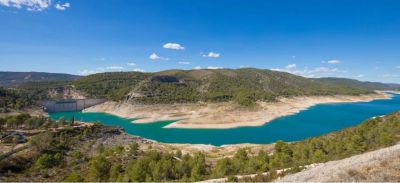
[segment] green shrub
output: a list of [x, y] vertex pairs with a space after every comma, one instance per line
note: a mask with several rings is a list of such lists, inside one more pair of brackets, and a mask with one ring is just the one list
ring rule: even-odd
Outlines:
[[63, 162], [63, 158], [61, 153], [50, 154], [44, 153], [46, 154], [43, 154], [37, 159], [35, 163], [35, 167], [36, 169], [40, 169], [51, 168], [59, 165]]

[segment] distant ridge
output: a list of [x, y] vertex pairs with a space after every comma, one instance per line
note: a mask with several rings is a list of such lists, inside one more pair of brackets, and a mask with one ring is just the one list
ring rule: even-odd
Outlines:
[[78, 79], [82, 76], [73, 75], [69, 74], [56, 73], [36, 72], [8, 72], [0, 71], [0, 86], [7, 87], [15, 87], [28, 82], [32, 82], [51, 81], [69, 81]]
[[134, 103], [157, 104], [185, 103], [202, 102], [219, 102], [234, 101], [240, 104], [247, 105], [251, 105], [258, 101], [276, 101], [279, 97], [302, 96], [331, 95], [356, 95], [372, 93], [376, 89], [381, 89], [381, 87], [363, 87], [356, 85], [343, 84], [340, 82], [326, 82], [303, 77], [285, 72], [274, 71], [266, 69], [246, 68], [240, 69], [212, 69], [190, 70], [169, 70], [152, 73], [128, 72], [100, 73], [83, 77], [75, 81], [71, 82], [75, 88], [92, 96], [92, 97], [105, 98], [118, 101], [123, 100]]
[[389, 84], [377, 82], [359, 81], [354, 79], [342, 78], [328, 77], [326, 78], [318, 78], [314, 79], [314, 80], [325, 83], [325, 84], [338, 85], [352, 87], [361, 88], [371, 90], [387, 90], [396, 89], [400, 88], [400, 84]]
[[374, 92], [374, 90], [391, 90], [400, 88], [399, 84], [388, 84], [376, 82], [365, 82], [352, 79], [342, 78], [307, 78], [285, 72], [274, 71], [266, 69], [248, 68], [240, 69], [211, 69], [189, 70], [168, 70], [150, 73], [138, 72], [111, 72], [101, 73], [85, 76], [79, 76], [67, 74], [36, 72], [0, 72], [0, 86], [13, 87], [19, 88], [27, 92], [46, 95], [51, 90], [61, 91], [72, 88], [77, 92], [83, 93], [86, 97], [100, 98], [117, 101], [125, 101], [134, 103], [151, 104], [162, 104], [208, 102], [221, 102], [234, 101], [243, 105], [252, 105], [257, 101], [275, 101], [280, 97], [303, 96], [344, 95], [354, 95], [369, 94]]

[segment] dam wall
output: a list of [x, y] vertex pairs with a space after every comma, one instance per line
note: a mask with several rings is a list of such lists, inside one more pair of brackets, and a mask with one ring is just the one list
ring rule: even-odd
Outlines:
[[56, 112], [70, 112], [81, 111], [89, 107], [103, 103], [107, 100], [103, 99], [64, 99], [62, 100], [53, 100], [43, 101], [39, 102], [39, 105], [43, 107], [44, 111], [51, 113]]

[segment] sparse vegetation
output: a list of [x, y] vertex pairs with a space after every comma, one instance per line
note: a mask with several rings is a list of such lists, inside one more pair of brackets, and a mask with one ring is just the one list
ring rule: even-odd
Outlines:
[[0, 119], [0, 129], [35, 129], [40, 128], [45, 129], [51, 127], [57, 127], [58, 123], [48, 118], [31, 116], [28, 114], [21, 114], [17, 115], [9, 116], [1, 118]]
[[[91, 127], [67, 129], [56, 132], [48, 132], [40, 134], [30, 140], [32, 147], [30, 151], [35, 154], [32, 158], [32, 164], [15, 173], [10, 169], [2, 169], [3, 173], [8, 172], [0, 180], [6, 181], [19, 180], [23, 177], [29, 177], [33, 180], [48, 181], [123, 181], [157, 181], [195, 181], [213, 178], [228, 177], [232, 181], [270, 181], [288, 173], [300, 171], [302, 166], [314, 163], [318, 163], [345, 158], [354, 155], [392, 145], [400, 140], [400, 113], [398, 112], [390, 115], [369, 120], [357, 126], [340, 131], [294, 143], [288, 143], [281, 141], [276, 142], [273, 155], [261, 150], [256, 155], [244, 148], [237, 151], [233, 157], [220, 159], [214, 164], [207, 163], [207, 154], [200, 153], [188, 154], [182, 154], [182, 152], [163, 152], [151, 149], [149, 145], [146, 149], [140, 148], [140, 144], [134, 143], [129, 145], [109, 147], [104, 145], [93, 146], [93, 139], [104, 137], [105, 126], [97, 124]], [[234, 176], [247, 174], [257, 174], [256, 176], [237, 178]], [[91, 153], [85, 153], [87, 147], [94, 147]], [[278, 174], [277, 171], [283, 169], [287, 170]], [[58, 172], [57, 175], [44, 172]], [[259, 174], [263, 172], [270, 172], [266, 174]]]

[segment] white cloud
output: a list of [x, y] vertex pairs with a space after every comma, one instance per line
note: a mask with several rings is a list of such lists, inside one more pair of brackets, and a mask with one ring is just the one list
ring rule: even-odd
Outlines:
[[223, 69], [223, 67], [218, 67], [212, 66], [208, 66], [207, 69]]
[[181, 61], [182, 62], [178, 62], [178, 64], [183, 65], [189, 65], [190, 63], [191, 62], [187, 62]]
[[123, 70], [126, 68], [119, 66], [109, 66], [105, 68], [108, 70]]
[[339, 69], [335, 68], [321, 67], [319, 67], [315, 68], [312, 72], [321, 73], [331, 73], [339, 71], [337, 70]]
[[354, 76], [357, 78], [363, 78], [365, 76], [363, 74], [359, 74], [359, 75]]
[[169, 58], [166, 58], [158, 56], [156, 53], [153, 53], [148, 57], [152, 60], [169, 60]]
[[[223, 67], [209, 66], [204, 68], [207, 69], [214, 70], [217, 69], [223, 69]], [[193, 69], [197, 70], [204, 69], [202, 67], [198, 66], [194, 67]]]
[[43, 10], [48, 8], [51, 4], [51, 0], [0, 0], [0, 5], [17, 8], [19, 9], [24, 7], [25, 8], [29, 11], [43, 11]]
[[318, 67], [311, 69], [307, 68], [309, 67], [305, 67], [302, 69], [298, 69], [296, 64], [291, 64], [286, 66], [282, 69], [277, 68], [272, 70], [284, 72], [286, 72], [297, 75], [305, 77], [313, 77], [332, 76], [333, 74], [340, 73], [344, 73], [348, 71], [340, 70], [337, 68], [322, 67]]
[[146, 72], [144, 70], [139, 68], [135, 68], [134, 70], [133, 68], [133, 71], [138, 72]]
[[123, 71], [127, 69], [121, 66], [109, 66], [107, 67], [99, 67], [93, 70], [85, 69], [78, 72], [81, 75], [89, 75], [99, 73], [108, 72]]
[[385, 75], [381, 75], [380, 77], [387, 78], [396, 78], [400, 77], [400, 75], [394, 74], [383, 74]]
[[127, 63], [128, 66], [136, 66], [136, 63]]
[[285, 67], [287, 69], [292, 69], [297, 67], [297, 65], [295, 64], [290, 64]]
[[70, 7], [70, 3], [67, 2], [63, 4], [57, 3], [55, 6], [56, 9], [63, 11]]
[[179, 44], [177, 43], [167, 43], [163, 45], [163, 48], [170, 49], [180, 50], [184, 50], [185, 48]]
[[220, 54], [218, 53], [212, 52], [207, 53], [209, 54], [204, 54], [201, 56], [205, 57], [214, 58], [219, 58], [220, 56]]
[[98, 73], [101, 71], [97, 70], [93, 70], [83, 69], [85, 70], [79, 71], [79, 75], [84, 75], [84, 76]]
[[327, 61], [322, 61], [322, 63], [333, 64], [339, 64], [342, 62], [339, 60], [329, 60]]

